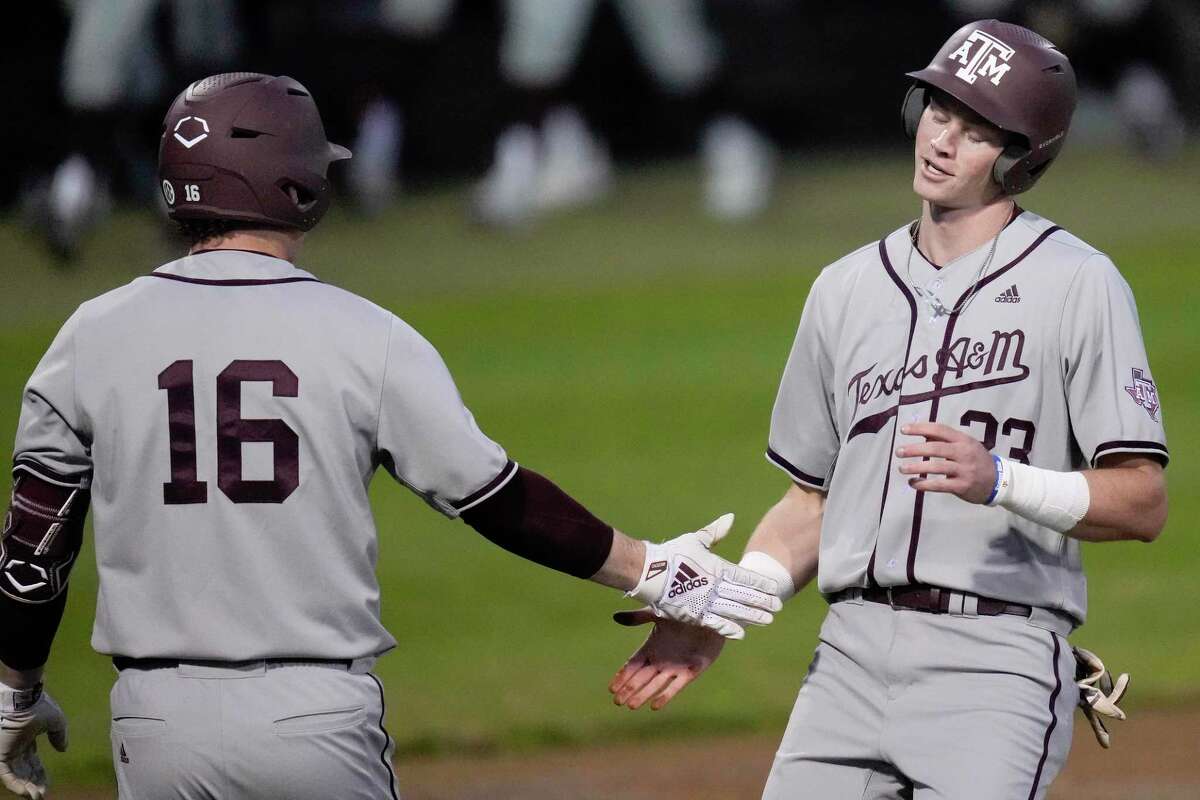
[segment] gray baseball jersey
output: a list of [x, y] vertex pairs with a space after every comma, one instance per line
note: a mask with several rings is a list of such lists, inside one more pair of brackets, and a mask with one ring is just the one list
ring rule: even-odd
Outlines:
[[912, 439], [899, 433], [900, 423], [934, 421], [968, 430], [995, 454], [1058, 471], [1081, 469], [1112, 453], [1141, 453], [1167, 460], [1167, 449], [1158, 396], [1142, 340], [1132, 292], [1107, 256], [1041, 217], [1022, 211], [999, 236], [991, 266], [981, 279], [978, 274], [990, 243], [938, 270], [913, 249], [908, 225], [825, 268], [810, 290], [773, 412], [767, 457], [801, 484], [828, 490], [820, 544], [818, 586], [826, 595], [850, 587], [923, 583], [1064, 612], [1080, 624], [1086, 615], [1086, 588], [1077, 541], [998, 508], [971, 504], [949, 494], [915, 492], [897, 471], [896, 446]]
[[25, 388], [14, 462], [59, 482], [91, 484], [100, 586], [93, 646], [102, 653], [231, 661], [293, 656], [350, 660], [377, 655], [396, 643], [380, 623], [376, 533], [366, 490], [379, 464], [439, 511], [452, 517], [496, 492], [516, 471], [501, 447], [480, 432], [437, 351], [405, 322], [360, 297], [323, 283], [285, 261], [250, 252], [225, 250], [187, 256], [81, 306], [61, 330]]

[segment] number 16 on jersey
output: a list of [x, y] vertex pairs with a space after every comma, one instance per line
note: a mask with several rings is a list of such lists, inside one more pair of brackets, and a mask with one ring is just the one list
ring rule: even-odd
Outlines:
[[[299, 436], [282, 419], [244, 419], [241, 415], [241, 383], [246, 382], [271, 382], [274, 397], [298, 397], [298, 377], [284, 362], [277, 360], [233, 360], [216, 378], [217, 485], [221, 492], [235, 503], [281, 503], [299, 486]], [[192, 359], [175, 361], [158, 375], [158, 388], [167, 392], [171, 482], [162, 484], [164, 504], [207, 503], [207, 482], [199, 479], [197, 463], [194, 372]], [[271, 442], [273, 452], [273, 478], [269, 480], [243, 480], [242, 475], [242, 446], [243, 442]]]

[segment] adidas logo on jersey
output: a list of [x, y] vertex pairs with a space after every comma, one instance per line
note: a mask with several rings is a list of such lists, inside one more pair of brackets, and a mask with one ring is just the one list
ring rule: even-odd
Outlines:
[[1014, 284], [994, 299], [996, 303], [1019, 303], [1021, 299], [1015, 284]]
[[125, 750], [124, 742], [120, 743], [119, 758], [120, 762], [127, 764], [131, 762]]
[[668, 596], [672, 598], [698, 587], [708, 585], [708, 578], [700, 575], [685, 563], [681, 563], [677, 572], [672, 581]]

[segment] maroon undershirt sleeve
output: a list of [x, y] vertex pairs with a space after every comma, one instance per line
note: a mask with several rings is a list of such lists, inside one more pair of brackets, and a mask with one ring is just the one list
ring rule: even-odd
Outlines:
[[580, 578], [589, 578], [599, 570], [609, 556], [615, 529], [600, 520], [548, 479], [531, 470], [519, 467], [513, 478], [491, 497], [462, 513], [462, 519], [486, 538], [506, 550], [534, 562]]

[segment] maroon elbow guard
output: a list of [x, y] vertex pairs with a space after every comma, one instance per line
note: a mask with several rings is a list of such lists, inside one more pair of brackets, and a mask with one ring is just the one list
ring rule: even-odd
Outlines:
[[0, 661], [14, 669], [31, 669], [44, 664], [65, 607], [67, 581], [81, 547], [84, 522], [90, 499], [87, 489], [64, 485], [35, 473], [25, 466], [14, 472], [13, 492], [0, 539]]
[[486, 538], [508, 551], [545, 566], [581, 578], [589, 578], [603, 566], [611, 549], [614, 531], [549, 480], [533, 471], [520, 467], [511, 480], [495, 494], [462, 514], [462, 519]]
[[17, 602], [35, 605], [51, 602], [63, 592], [82, 543], [83, 528], [90, 497], [88, 490], [75, 486], [63, 486], [23, 467], [15, 472], [10, 506], [0, 538], [0, 593]]

